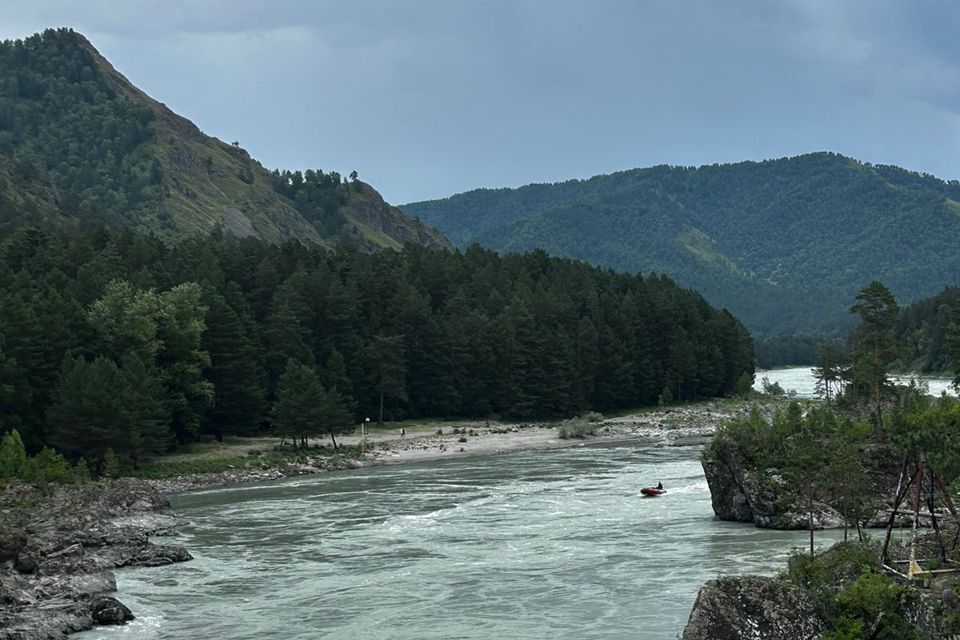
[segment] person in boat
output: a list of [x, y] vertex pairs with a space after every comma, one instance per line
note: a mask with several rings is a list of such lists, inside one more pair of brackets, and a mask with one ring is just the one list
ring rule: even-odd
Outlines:
[[662, 482], [660, 482], [658, 481], [657, 489], [662, 491], [663, 489], [663, 487]]

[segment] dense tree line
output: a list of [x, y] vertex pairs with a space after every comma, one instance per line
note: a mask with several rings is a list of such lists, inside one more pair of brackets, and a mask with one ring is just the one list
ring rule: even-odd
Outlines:
[[[893, 369], [906, 372], [937, 373], [956, 371], [956, 362], [960, 362], [960, 354], [953, 354], [953, 348], [957, 341], [956, 334], [960, 325], [960, 287], [951, 286], [934, 296], [916, 301], [901, 309], [892, 329], [896, 345], [896, 354], [890, 365]], [[848, 339], [834, 334], [783, 336], [755, 340], [755, 349], [758, 367], [762, 369], [794, 365], [814, 364], [825, 347], [831, 349], [832, 354], [842, 352]]]
[[[956, 289], [949, 288], [935, 298], [919, 302], [904, 310], [899, 307], [891, 291], [879, 281], [873, 281], [859, 292], [849, 311], [860, 318], [860, 323], [850, 334], [846, 348], [834, 343], [824, 343], [821, 347], [813, 371], [818, 392], [829, 404], [833, 400], [846, 404], [869, 403], [875, 412], [878, 425], [882, 423], [883, 404], [895, 398], [897, 392], [888, 377], [893, 368], [930, 371], [920, 366], [921, 362], [935, 362], [939, 364], [938, 372], [947, 369], [960, 370], [960, 309], [950, 305], [956, 300]], [[960, 391], [959, 372], [953, 384]]]
[[[503, 257], [477, 247], [454, 253], [414, 248], [374, 255], [348, 249], [329, 251], [292, 244], [277, 246], [250, 238], [196, 238], [170, 247], [151, 237], [97, 227], [53, 233], [21, 229], [0, 232], [0, 434], [16, 428], [31, 452], [52, 444], [70, 457], [98, 461], [110, 448], [128, 464], [195, 438], [273, 431], [296, 439], [333, 433], [363, 417], [482, 416], [553, 419], [592, 409], [608, 410], [660, 402], [686, 401], [730, 393], [753, 376], [752, 341], [743, 326], [729, 313], [712, 308], [697, 293], [682, 289], [666, 277], [619, 274], [538, 252]], [[304, 396], [322, 406], [299, 422], [291, 417], [305, 413]]]
[[825, 344], [841, 344], [845, 341], [840, 335], [825, 333], [815, 335], [785, 335], [755, 339], [755, 350], [758, 369], [763, 369], [814, 364], [820, 351]]
[[960, 340], [960, 287], [946, 287], [942, 292], [930, 298], [917, 301], [902, 310], [895, 328], [895, 335], [898, 346], [898, 367], [904, 370], [927, 372], [955, 371], [960, 375], [960, 351], [956, 351]]
[[329, 236], [338, 237], [343, 242], [343, 226], [346, 221], [340, 209], [349, 201], [350, 184], [343, 181], [340, 174], [336, 171], [328, 172], [310, 169], [304, 172], [299, 171], [275, 170], [271, 175], [273, 188], [282, 195], [290, 199], [305, 219]]

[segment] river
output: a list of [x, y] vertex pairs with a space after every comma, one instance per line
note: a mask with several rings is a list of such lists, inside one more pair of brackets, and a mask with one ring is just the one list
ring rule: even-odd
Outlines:
[[[788, 393], [792, 391], [797, 398], [816, 398], [815, 382], [810, 366], [779, 369], [765, 370], [757, 370], [755, 378], [754, 389], [762, 392], [762, 384], [764, 376], [772, 383], [777, 382]], [[923, 377], [927, 384], [930, 395], [939, 396], [943, 391], [954, 396], [956, 391], [951, 387], [952, 379], [940, 377]], [[894, 384], [908, 384], [910, 376], [894, 375], [889, 377]]]
[[[117, 571], [119, 596], [138, 617], [127, 627], [95, 629], [75, 638], [192, 639], [286, 639], [623, 638], [674, 639], [682, 630], [701, 583], [720, 574], [774, 573], [782, 568], [791, 548], [805, 544], [806, 533], [769, 531], [714, 519], [696, 447], [596, 446], [363, 469], [175, 496], [174, 509], [193, 523], [176, 539], [193, 553], [194, 561], [166, 567]], [[669, 493], [659, 498], [640, 498], [640, 487], [662, 481]], [[817, 534], [824, 542], [840, 533]]]

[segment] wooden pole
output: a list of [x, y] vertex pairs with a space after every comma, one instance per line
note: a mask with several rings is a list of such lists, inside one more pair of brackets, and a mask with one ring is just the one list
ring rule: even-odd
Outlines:
[[932, 526], [936, 534], [940, 553], [940, 557], [942, 561], [946, 562], [946, 551], [944, 541], [938, 523], [935, 511], [934, 495], [935, 485], [935, 475], [933, 469], [930, 467], [930, 486], [929, 493], [927, 497], [927, 504], [930, 514]]
[[881, 566], [886, 562], [888, 548], [892, 532], [893, 525], [900, 505], [905, 497], [913, 480], [912, 476], [905, 486], [903, 484], [904, 478], [906, 474], [908, 455], [905, 454], [901, 467], [893, 506], [888, 520], [884, 542], [881, 550], [880, 559]]
[[918, 566], [915, 561], [916, 557], [917, 531], [921, 498], [921, 493], [923, 485], [923, 475], [922, 458], [917, 460], [916, 478], [917, 479], [914, 496], [914, 509], [913, 528], [910, 552], [910, 564], [907, 572], [912, 578], [914, 574], [913, 567]]

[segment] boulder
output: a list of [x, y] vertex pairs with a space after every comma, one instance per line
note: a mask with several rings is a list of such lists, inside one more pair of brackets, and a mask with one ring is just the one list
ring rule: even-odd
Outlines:
[[121, 625], [135, 618], [130, 610], [115, 598], [108, 596], [104, 596], [95, 601], [91, 607], [91, 612], [94, 623], [100, 625]]
[[0, 525], [0, 563], [10, 560], [16, 560], [26, 544], [27, 540], [25, 532], [19, 529]]
[[37, 572], [39, 568], [39, 560], [33, 553], [21, 553], [16, 559], [13, 566], [14, 570], [22, 574], [33, 574]]
[[[701, 461], [711, 494], [711, 501], [715, 515], [721, 520], [739, 522], [751, 522], [761, 528], [792, 530], [808, 528], [808, 515], [805, 505], [801, 504], [799, 497], [792, 493], [776, 469], [750, 469], [735, 446], [726, 441], [714, 440], [712, 444], [704, 449]], [[834, 509], [823, 502], [814, 502], [813, 524], [816, 529], [843, 527], [843, 517]]]
[[701, 588], [681, 640], [739, 640], [743, 638], [754, 638], [766, 640], [814, 640], [822, 637], [823, 623], [817, 614], [813, 603], [805, 592], [785, 581], [767, 577], [748, 576], [744, 577], [725, 577], [709, 581]]

